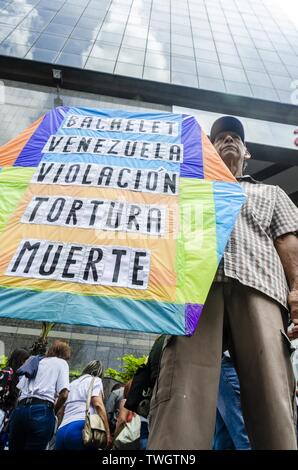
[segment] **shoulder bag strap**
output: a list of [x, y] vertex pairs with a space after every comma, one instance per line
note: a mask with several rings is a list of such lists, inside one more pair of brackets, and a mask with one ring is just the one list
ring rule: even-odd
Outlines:
[[90, 410], [91, 398], [92, 393], [95, 379], [97, 377], [93, 376], [91, 382], [88, 392], [86, 403], [86, 417], [90, 414]]

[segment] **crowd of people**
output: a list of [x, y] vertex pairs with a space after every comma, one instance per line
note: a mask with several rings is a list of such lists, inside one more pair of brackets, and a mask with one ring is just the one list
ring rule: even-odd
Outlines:
[[[105, 448], [111, 448], [117, 445], [121, 448], [120, 441], [115, 439], [127, 423], [133, 422], [137, 415], [124, 408], [125, 402], [131, 382], [115, 387], [109, 397], [104, 398], [102, 378], [104, 371], [103, 366], [100, 360], [95, 360], [88, 363], [81, 373], [80, 377], [70, 382], [68, 362], [71, 354], [69, 345], [65, 341], [56, 340], [44, 354], [37, 354], [31, 355], [24, 349], [17, 349], [13, 351], [6, 366], [0, 373], [0, 406], [1, 412], [0, 423], [1, 449], [16, 450], [97, 450], [93, 445], [84, 445], [82, 433], [85, 424], [86, 412], [86, 403], [90, 386], [92, 385], [90, 406], [89, 411], [91, 415], [98, 414], [102, 420], [106, 434]], [[140, 448], [140, 439], [141, 425], [136, 435], [136, 441], [133, 448]], [[113, 400], [116, 394], [117, 400]]]
[[[239, 215], [205, 303], [203, 311], [194, 335], [190, 337], [165, 335], [158, 338], [149, 356], [150, 372], [142, 370], [132, 381], [114, 390], [108, 398], [103, 396], [102, 376], [103, 369], [100, 361], [93, 361], [84, 368], [81, 376], [70, 384], [68, 362], [71, 350], [66, 343], [56, 340], [46, 353], [29, 355], [25, 350], [16, 350], [10, 357], [7, 369], [1, 375], [7, 391], [0, 405], [2, 412], [1, 445], [10, 449], [95, 449], [83, 438], [87, 414], [100, 417], [106, 438], [105, 447], [115, 449], [153, 449], [157, 450], [232, 449], [297, 450], [297, 411], [295, 402], [297, 386], [291, 361], [293, 350], [291, 340], [298, 338], [298, 209], [279, 187], [260, 183], [243, 173], [250, 155], [246, 146], [243, 124], [234, 117], [226, 116], [217, 120], [212, 126], [210, 138], [221, 158], [242, 187], [246, 195], [246, 201]], [[140, 397], [138, 407], [131, 398], [140, 387], [140, 378], [147, 374], [144, 389], [149, 385], [151, 390], [149, 403]]]

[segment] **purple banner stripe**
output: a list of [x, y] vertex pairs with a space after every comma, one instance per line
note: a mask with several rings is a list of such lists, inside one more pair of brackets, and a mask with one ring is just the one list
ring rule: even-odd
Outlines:
[[185, 334], [189, 336], [194, 334], [194, 332], [196, 328], [202, 312], [204, 305], [196, 304], [187, 304], [185, 307]]
[[42, 155], [41, 151], [51, 135], [56, 133], [62, 122], [65, 116], [68, 111], [69, 107], [59, 107], [55, 108], [47, 113], [39, 126], [29, 140], [16, 160], [13, 166], [30, 167], [36, 167], [39, 163], [42, 158], [43, 153]]
[[180, 167], [180, 176], [183, 177], [194, 178], [198, 178], [203, 179], [204, 177], [203, 158], [202, 153], [202, 146], [201, 129], [198, 123], [194, 117], [186, 115], [182, 115], [183, 120], [182, 125], [181, 142], [184, 146], [184, 160]]

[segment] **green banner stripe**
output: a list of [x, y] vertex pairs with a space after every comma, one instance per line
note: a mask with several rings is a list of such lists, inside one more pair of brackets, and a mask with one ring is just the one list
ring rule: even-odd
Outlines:
[[17, 206], [27, 188], [30, 181], [35, 170], [35, 168], [7, 167], [1, 169], [0, 176], [0, 233], [4, 229], [11, 215]]
[[216, 239], [216, 224], [212, 182], [204, 180], [187, 178], [180, 178], [179, 200], [180, 222], [180, 228], [177, 242], [176, 251], [177, 293], [176, 302], [183, 303], [204, 304], [206, 298], [217, 268]]

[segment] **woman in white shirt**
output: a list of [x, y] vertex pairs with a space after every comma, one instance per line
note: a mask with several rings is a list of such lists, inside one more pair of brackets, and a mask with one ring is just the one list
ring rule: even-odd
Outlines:
[[69, 384], [69, 367], [67, 361], [70, 357], [70, 348], [68, 344], [62, 341], [56, 340], [45, 357], [40, 360], [36, 375], [30, 379], [23, 375], [18, 383], [17, 388], [21, 391], [17, 407], [13, 412], [9, 424], [9, 450], [44, 450], [53, 435], [56, 420], [55, 415], [64, 404], [68, 396]]
[[108, 421], [103, 399], [103, 386], [101, 378], [103, 373], [103, 366], [99, 360], [95, 360], [90, 362], [84, 369], [81, 376], [70, 384], [70, 392], [67, 400], [65, 404], [63, 418], [56, 435], [56, 439], [55, 450], [89, 450], [90, 448], [86, 448], [83, 443], [82, 432], [85, 422], [86, 401], [93, 377], [95, 376], [91, 397], [90, 414], [97, 413], [102, 419], [107, 432], [108, 444], [110, 443], [110, 435]]

